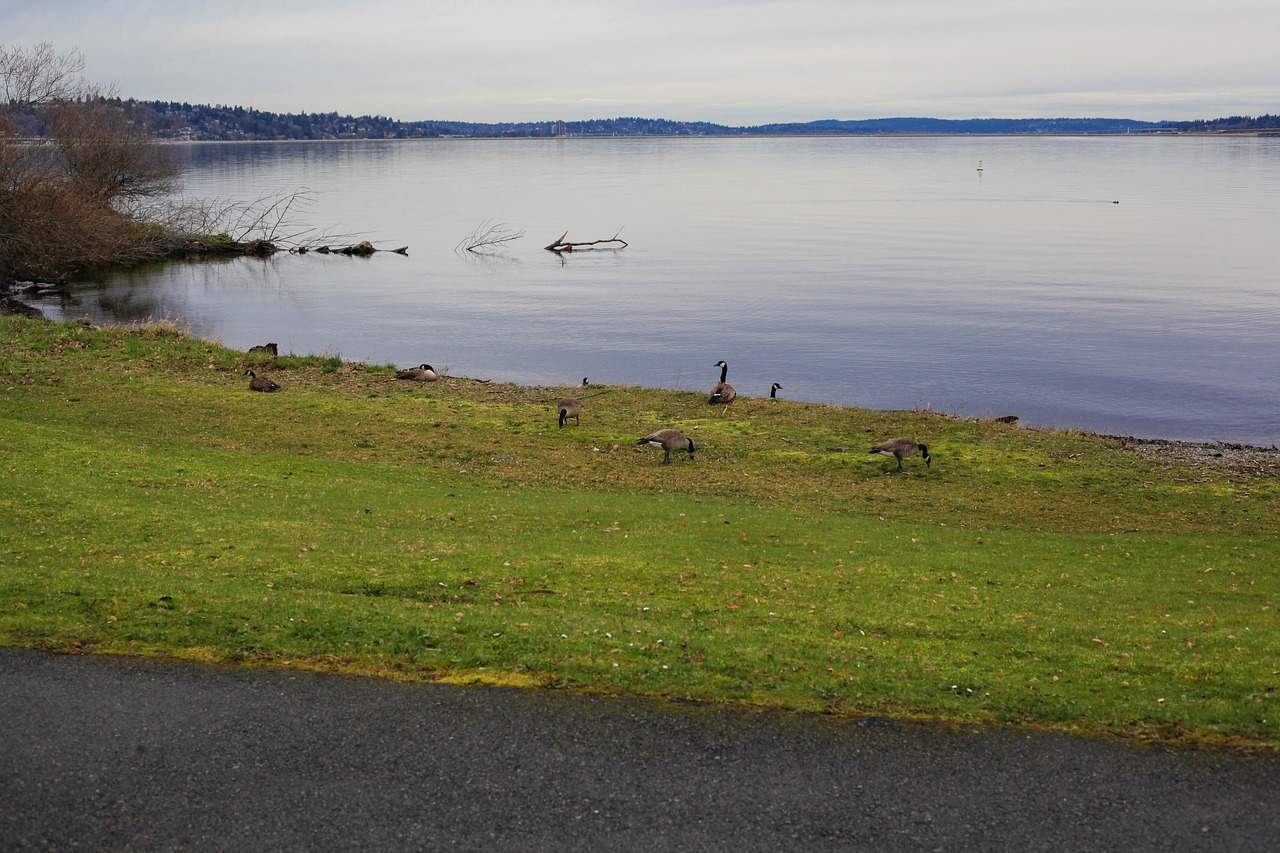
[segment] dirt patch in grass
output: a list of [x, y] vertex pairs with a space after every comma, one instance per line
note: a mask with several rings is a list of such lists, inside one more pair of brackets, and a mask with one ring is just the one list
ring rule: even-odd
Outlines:
[[1233, 473], [1246, 475], [1280, 477], [1280, 448], [1216, 442], [1188, 442], [1160, 439], [1147, 439], [1117, 436], [1105, 436], [1122, 448], [1153, 459], [1186, 464], [1213, 470], [1226, 469]]

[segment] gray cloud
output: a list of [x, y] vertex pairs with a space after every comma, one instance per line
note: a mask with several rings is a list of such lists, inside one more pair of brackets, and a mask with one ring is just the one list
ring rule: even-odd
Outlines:
[[1280, 65], [1274, 61], [1274, 35], [1280, 31], [1280, 6], [1269, 0], [1130, 2], [1013, 0], [871, 2], [842, 0], [627, 2], [476, 0], [468, 2], [250, 2], [234, 0], [196, 6], [149, 0], [49, 0], [3, 9], [5, 40], [10, 44], [50, 40], [59, 51], [82, 50], [90, 78], [132, 97], [243, 105], [278, 111], [320, 111], [476, 121], [574, 119], [628, 115], [747, 124], [811, 119], [925, 115], [940, 117], [1122, 116], [1152, 120], [1280, 111]]

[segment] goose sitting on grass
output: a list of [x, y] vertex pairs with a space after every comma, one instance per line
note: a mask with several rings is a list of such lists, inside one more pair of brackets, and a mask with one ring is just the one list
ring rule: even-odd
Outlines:
[[419, 366], [398, 371], [396, 375], [396, 379], [401, 380], [434, 382], [440, 378], [440, 374], [432, 368], [429, 364], [424, 363]]
[[281, 390], [281, 386], [272, 380], [266, 377], [258, 377], [254, 371], [250, 369], [245, 371], [244, 375], [251, 377], [249, 387], [252, 391], [267, 392], [273, 392]]

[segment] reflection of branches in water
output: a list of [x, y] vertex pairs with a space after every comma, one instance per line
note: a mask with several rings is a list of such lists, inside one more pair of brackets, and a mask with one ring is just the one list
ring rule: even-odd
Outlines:
[[455, 252], [461, 253], [463, 251], [483, 255], [492, 255], [495, 249], [520, 238], [524, 235], [524, 231], [515, 231], [503, 223], [494, 223], [490, 220], [485, 220], [458, 243], [455, 247]]
[[127, 324], [162, 319], [191, 324], [197, 335], [221, 325], [200, 314], [208, 301], [196, 296], [193, 300], [187, 297], [188, 290], [203, 291], [216, 301], [219, 293], [248, 294], [271, 293], [280, 304], [303, 305], [305, 291], [289, 284], [289, 270], [284, 259], [277, 257], [214, 256], [180, 263], [154, 263], [131, 268], [113, 269], [101, 277], [80, 280], [58, 291], [55, 298], [38, 301], [38, 306], [56, 312], [61, 319], [68, 320], [86, 316], [94, 322], [105, 324]]
[[457, 252], [468, 264], [486, 265], [519, 265], [522, 260], [509, 254], [501, 252], [480, 251], [478, 252]]
[[180, 314], [161, 308], [163, 300], [140, 298], [137, 293], [129, 291], [116, 291], [109, 295], [103, 295], [98, 298], [97, 311], [105, 321], [109, 317], [111, 323], [118, 324], [140, 323], [159, 318], [181, 323]]
[[314, 193], [308, 189], [264, 193], [250, 202], [224, 199], [180, 200], [173, 203], [168, 218], [175, 231], [195, 235], [222, 235], [235, 242], [265, 241], [286, 249], [313, 248], [336, 242], [353, 242], [356, 235], [347, 235], [318, 230], [300, 221], [314, 202]]

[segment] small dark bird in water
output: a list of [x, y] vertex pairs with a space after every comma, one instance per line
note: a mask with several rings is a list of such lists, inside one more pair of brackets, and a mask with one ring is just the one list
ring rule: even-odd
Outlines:
[[731, 404], [736, 398], [736, 391], [733, 386], [727, 383], [727, 374], [728, 366], [726, 362], [722, 360], [713, 366], [721, 368], [721, 375], [720, 380], [711, 390], [708, 400], [708, 404]]
[[568, 397], [560, 400], [557, 404], [557, 408], [559, 419], [559, 427], [564, 428], [567, 418], [573, 418], [576, 425], [580, 425], [581, 402], [576, 398]]
[[648, 444], [662, 448], [664, 452], [663, 464], [669, 464], [671, 460], [671, 452], [676, 451], [687, 450], [689, 457], [693, 460], [696, 449], [694, 442], [678, 430], [674, 429], [661, 429], [637, 440], [637, 446]]
[[770, 399], [777, 399], [777, 391], [783, 390], [783, 386], [776, 382], [771, 386], [770, 393]]
[[278, 347], [275, 342], [265, 344], [251, 347], [248, 351], [250, 353], [266, 353], [274, 356], [278, 356]]
[[273, 392], [281, 390], [281, 386], [269, 378], [257, 376], [253, 370], [246, 370], [244, 374], [251, 377], [249, 387], [252, 390], [262, 392]]
[[424, 363], [419, 366], [398, 371], [395, 377], [399, 380], [434, 382], [440, 378], [440, 374], [432, 368], [429, 364]]
[[876, 445], [868, 452], [881, 454], [894, 457], [897, 461], [897, 471], [903, 471], [903, 459], [919, 452], [926, 463], [926, 467], [931, 467], [931, 458], [926, 445], [917, 443], [914, 439], [907, 437], [897, 437]]

